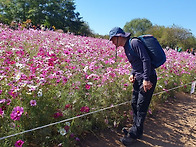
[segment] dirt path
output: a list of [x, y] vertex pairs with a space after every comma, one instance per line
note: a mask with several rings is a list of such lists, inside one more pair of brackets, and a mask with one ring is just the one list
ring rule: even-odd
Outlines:
[[[183, 93], [178, 93], [175, 98], [166, 103], [159, 107], [158, 112], [155, 116], [151, 117], [147, 117], [145, 124], [143, 140], [139, 140], [131, 146], [136, 147], [196, 147], [196, 95], [191, 95]], [[92, 135], [86, 138], [85, 141], [82, 141], [80, 146], [83, 147], [124, 147], [119, 140], [120, 137], [122, 137], [122, 133], [118, 130], [106, 130], [95, 136]]]

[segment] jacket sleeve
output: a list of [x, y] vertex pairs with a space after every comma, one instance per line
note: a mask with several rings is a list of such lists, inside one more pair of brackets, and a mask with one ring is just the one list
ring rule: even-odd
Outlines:
[[143, 68], [143, 79], [147, 81], [151, 80], [150, 79], [149, 76], [150, 78], [151, 66], [151, 60], [144, 45], [141, 41], [142, 40], [137, 39], [133, 39], [132, 42], [132, 46], [134, 50], [138, 55], [142, 62]]
[[133, 69], [130, 74], [131, 75], [135, 76], [135, 71]]

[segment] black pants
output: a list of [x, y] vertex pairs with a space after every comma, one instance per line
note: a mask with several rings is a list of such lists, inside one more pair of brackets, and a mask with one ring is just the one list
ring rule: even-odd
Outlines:
[[153, 85], [151, 89], [146, 92], [144, 92], [143, 85], [143, 79], [139, 80], [135, 80], [134, 85], [133, 83], [133, 88], [132, 103], [131, 101], [133, 112], [133, 125], [130, 129], [130, 131], [129, 133], [132, 138], [136, 139], [142, 136], [143, 132], [143, 126], [145, 118], [147, 114], [148, 109], [153, 93], [156, 86], [157, 80], [157, 76], [155, 75], [151, 75], [150, 80]]

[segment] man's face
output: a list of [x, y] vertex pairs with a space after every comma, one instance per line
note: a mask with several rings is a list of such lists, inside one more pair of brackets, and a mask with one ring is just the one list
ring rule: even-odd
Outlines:
[[112, 41], [113, 44], [117, 47], [119, 47], [119, 37], [112, 37], [111, 41]]
[[125, 45], [125, 40], [126, 42], [125, 38], [121, 37], [122, 36], [116, 37], [116, 36], [111, 39], [111, 40], [116, 47], [123, 46]]

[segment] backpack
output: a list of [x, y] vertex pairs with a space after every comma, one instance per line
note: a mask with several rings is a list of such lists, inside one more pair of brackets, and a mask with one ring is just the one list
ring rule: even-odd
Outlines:
[[142, 35], [138, 37], [134, 37], [131, 39], [136, 38], [142, 41], [142, 42], [146, 48], [149, 56], [151, 58], [151, 62], [154, 68], [157, 68], [165, 63], [166, 59], [166, 56], [164, 51], [156, 38], [152, 35]]

